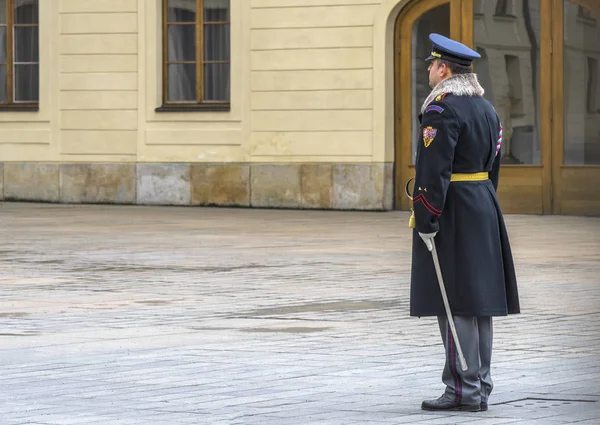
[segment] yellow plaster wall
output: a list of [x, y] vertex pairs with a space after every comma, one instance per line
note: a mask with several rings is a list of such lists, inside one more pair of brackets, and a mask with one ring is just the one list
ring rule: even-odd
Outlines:
[[[60, 69], [58, 101], [60, 137], [60, 159], [64, 162], [135, 161], [137, 156], [138, 112], [138, 0], [100, 0], [93, 1], [71, 0], [60, 0], [59, 37], [58, 45]], [[44, 15], [40, 14], [42, 22]]]
[[381, 0], [251, 0], [251, 114], [250, 152], [252, 162], [372, 162], [373, 156], [373, 22]]
[[390, 103], [384, 84], [390, 81], [389, 66], [391, 55], [384, 46], [390, 35], [388, 14], [400, 0], [231, 0], [231, 112], [156, 112], [162, 97], [162, 51], [161, 0], [40, 0], [41, 87], [40, 113], [0, 113], [0, 161], [130, 162], [379, 162], [392, 160], [393, 135], [389, 133]]

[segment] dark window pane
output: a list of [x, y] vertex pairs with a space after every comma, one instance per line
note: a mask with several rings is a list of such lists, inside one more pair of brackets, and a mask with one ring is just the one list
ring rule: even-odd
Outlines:
[[15, 62], [19, 63], [26, 62], [39, 62], [39, 50], [38, 27], [35, 27], [15, 27]]
[[15, 97], [15, 101], [20, 102], [31, 102], [39, 100], [39, 65], [35, 64], [36, 65], [15, 65], [15, 81], [14, 85]]
[[14, 22], [17, 24], [37, 24], [39, 21], [39, 17], [38, 0], [15, 0], [14, 4], [15, 10], [15, 15]]
[[229, 0], [204, 0], [204, 22], [221, 22], [230, 20], [229, 7], [230, 9]]
[[196, 33], [196, 25], [169, 25], [168, 30], [168, 61], [196, 61], [196, 41], [195, 37]]
[[6, 10], [7, 6], [6, 4], [6, 0], [0, 0], [0, 24], [6, 24]]
[[6, 52], [7, 48], [6, 27], [0, 27], [0, 63], [6, 63], [7, 59], [7, 55]]
[[229, 101], [230, 97], [230, 64], [206, 64], [205, 67], [204, 83], [205, 81], [204, 94], [204, 100], [209, 101]]
[[196, 101], [196, 66], [193, 64], [177, 64], [168, 66], [168, 101]]
[[7, 90], [7, 69], [6, 65], [0, 65], [0, 102], [5, 103], [8, 101]]
[[230, 57], [230, 39], [229, 24], [223, 25], [205, 25], [204, 32], [205, 37], [204, 40], [204, 57], [206, 61], [229, 61]]
[[168, 0], [168, 22], [196, 22], [196, 0]]

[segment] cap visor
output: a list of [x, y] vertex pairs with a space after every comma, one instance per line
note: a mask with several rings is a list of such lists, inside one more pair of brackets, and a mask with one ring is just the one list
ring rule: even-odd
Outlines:
[[424, 60], [426, 61], [430, 61], [434, 59], [437, 59], [433, 56], [431, 55]]

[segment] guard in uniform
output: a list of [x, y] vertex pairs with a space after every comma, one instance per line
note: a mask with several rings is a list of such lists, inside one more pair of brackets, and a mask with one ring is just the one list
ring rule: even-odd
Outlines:
[[[502, 143], [502, 126], [494, 108], [483, 96], [484, 91], [472, 69], [472, 61], [480, 57], [478, 53], [460, 43], [437, 34], [430, 34], [433, 47], [429, 62], [429, 83], [433, 90], [423, 104], [419, 118], [422, 138], [418, 146], [413, 197], [413, 215], [409, 226], [414, 227], [411, 279], [410, 316], [437, 316], [446, 352], [446, 362], [441, 378], [446, 387], [444, 394], [437, 399], [423, 401], [422, 410], [455, 410], [474, 411], [487, 410], [488, 400], [493, 387], [490, 371], [492, 348], [492, 317], [520, 313], [517, 283], [509, 240], [496, 194], [498, 183]], [[458, 337], [469, 368], [465, 371], [460, 370], [457, 353], [448, 322], [432, 258], [431, 238], [434, 238], [451, 311], [453, 315]]]

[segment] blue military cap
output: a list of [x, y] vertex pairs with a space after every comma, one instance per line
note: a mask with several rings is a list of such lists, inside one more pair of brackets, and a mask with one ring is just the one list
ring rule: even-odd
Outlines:
[[461, 43], [436, 33], [431, 33], [429, 38], [433, 44], [431, 55], [426, 59], [427, 61], [437, 59], [445, 60], [464, 66], [470, 66], [473, 60], [481, 57], [480, 54]]

